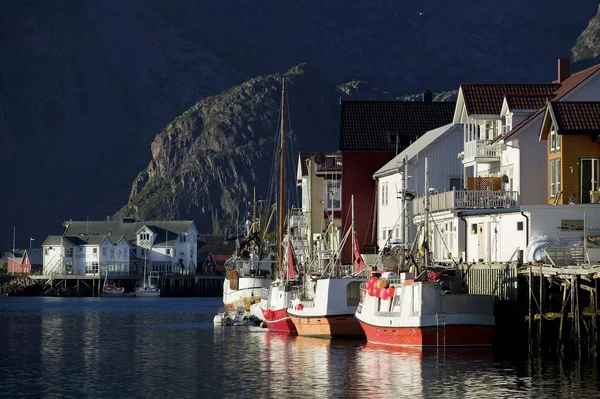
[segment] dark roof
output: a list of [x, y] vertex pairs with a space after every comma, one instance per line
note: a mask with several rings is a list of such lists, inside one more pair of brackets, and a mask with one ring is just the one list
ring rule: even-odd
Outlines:
[[99, 244], [107, 235], [114, 245], [124, 236], [127, 241], [134, 244], [137, 240], [137, 231], [145, 226], [154, 232], [156, 236], [153, 246], [158, 247], [166, 246], [169, 247], [173, 245], [179, 233], [187, 232], [193, 223], [192, 221], [137, 221], [133, 222], [113, 221], [69, 221], [63, 236], [76, 245]]
[[395, 135], [398, 140], [398, 151], [401, 151], [426, 132], [452, 122], [456, 102], [420, 102], [398, 101], [342, 101], [339, 137], [339, 151], [396, 151]]
[[499, 115], [501, 111], [503, 100], [506, 95], [517, 95], [521, 96], [536, 95], [550, 95], [560, 87], [560, 84], [461, 84], [461, 88], [465, 105], [469, 115]]
[[223, 254], [227, 254], [231, 255], [234, 253], [236, 246], [236, 240], [226, 240], [224, 235], [216, 235], [204, 234], [198, 236], [198, 252], [201, 253]]
[[[573, 74], [559, 85], [560, 86], [553, 94], [552, 101], [557, 101], [559, 100], [586, 80], [600, 69], [600, 63], [589, 68]], [[527, 125], [529, 122], [545, 112], [546, 107], [541, 107], [538, 111], [517, 125], [513, 129], [503, 136], [500, 136], [493, 140], [492, 143], [506, 139], [517, 133], [520, 129]]]
[[24, 252], [27, 256], [31, 265], [41, 265], [43, 264], [42, 257], [42, 250], [40, 249], [29, 249]]
[[505, 96], [509, 109], [530, 110], [537, 110], [544, 106], [547, 101], [551, 100], [554, 96], [553, 94], [531, 95], [514, 95], [510, 94]]
[[600, 101], [590, 102], [579, 102], [551, 101], [548, 106], [554, 117], [558, 133], [563, 134], [592, 133], [600, 133]]

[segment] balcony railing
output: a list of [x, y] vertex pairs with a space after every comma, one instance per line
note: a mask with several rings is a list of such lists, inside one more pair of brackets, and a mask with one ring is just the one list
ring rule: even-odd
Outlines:
[[[447, 211], [465, 209], [484, 209], [507, 208], [515, 207], [519, 205], [518, 192], [514, 191], [471, 190], [454, 190], [446, 192], [430, 195], [430, 212]], [[419, 215], [424, 213], [425, 209], [425, 197], [419, 197], [413, 201], [413, 215]]]
[[474, 140], [465, 143], [464, 150], [464, 160], [472, 160], [475, 158], [491, 158], [495, 160], [498, 158], [499, 160], [499, 150], [494, 146], [490, 145], [490, 140]]

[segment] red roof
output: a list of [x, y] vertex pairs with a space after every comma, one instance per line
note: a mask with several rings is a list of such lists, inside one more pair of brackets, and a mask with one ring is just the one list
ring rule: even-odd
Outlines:
[[546, 102], [551, 100], [554, 96], [554, 94], [530, 95], [520, 96], [522, 95], [514, 95], [510, 94], [505, 96], [509, 109], [530, 110], [537, 110], [544, 106]]
[[561, 102], [553, 101], [549, 103], [549, 107], [554, 117], [556, 123], [557, 131], [561, 134], [600, 133], [600, 101], [590, 102]]
[[[600, 63], [589, 68], [573, 74], [562, 82], [557, 90], [553, 93], [554, 95], [551, 101], [557, 101], [573, 90], [599, 70], [600, 70]], [[542, 107], [532, 115], [517, 125], [513, 129], [503, 136], [498, 137], [492, 141], [492, 143], [509, 138], [525, 126], [533, 119], [540, 115], [545, 111], [545, 107]]]
[[552, 95], [560, 86], [560, 84], [461, 84], [461, 88], [466, 109], [469, 115], [499, 115], [501, 111], [504, 97], [508, 95], [526, 96], [537, 95]]

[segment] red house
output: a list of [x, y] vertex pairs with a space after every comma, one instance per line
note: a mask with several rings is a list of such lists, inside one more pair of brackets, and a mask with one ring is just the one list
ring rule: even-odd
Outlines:
[[26, 250], [22, 257], [10, 257], [8, 260], [8, 268], [7, 272], [10, 274], [19, 273], [30, 273], [42, 270], [43, 263], [42, 258], [42, 249], [30, 249]]
[[205, 275], [224, 275], [225, 270], [224, 266], [225, 262], [232, 256], [235, 250], [236, 246], [235, 240], [226, 240], [223, 235], [198, 235], [198, 273]]
[[[342, 101], [339, 134], [339, 149], [343, 156], [342, 185], [342, 229], [346, 232], [351, 225], [351, 199], [354, 195], [355, 230], [357, 234], [359, 247], [362, 253], [376, 253], [376, 223], [377, 201], [376, 182], [373, 178], [373, 174], [397, 154], [426, 132], [452, 122], [456, 102], [431, 102], [431, 92], [425, 92], [423, 102], [389, 101]], [[352, 248], [351, 241], [347, 240], [342, 252], [342, 261], [349, 264], [352, 260]]]

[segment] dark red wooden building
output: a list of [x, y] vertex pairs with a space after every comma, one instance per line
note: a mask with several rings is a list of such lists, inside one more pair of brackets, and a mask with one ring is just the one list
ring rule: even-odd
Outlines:
[[42, 258], [42, 249], [29, 249], [24, 252], [23, 257], [12, 257], [8, 259], [8, 268], [7, 272], [10, 274], [19, 273], [33, 273], [42, 270], [43, 263]]
[[224, 235], [198, 235], [198, 273], [205, 275], [224, 275], [225, 271], [224, 264], [234, 253], [236, 246], [236, 240], [227, 240]]
[[[423, 102], [388, 101], [342, 101], [339, 134], [339, 149], [343, 156], [342, 187], [342, 225], [345, 232], [351, 225], [351, 199], [354, 195], [355, 230], [358, 238], [358, 244], [362, 253], [376, 253], [376, 220], [377, 204], [376, 181], [372, 178], [375, 172], [424, 133], [428, 131], [452, 122], [456, 102], [432, 102], [430, 93], [425, 93]], [[342, 261], [349, 264], [352, 260], [352, 250], [351, 241], [347, 240], [342, 252]]]

